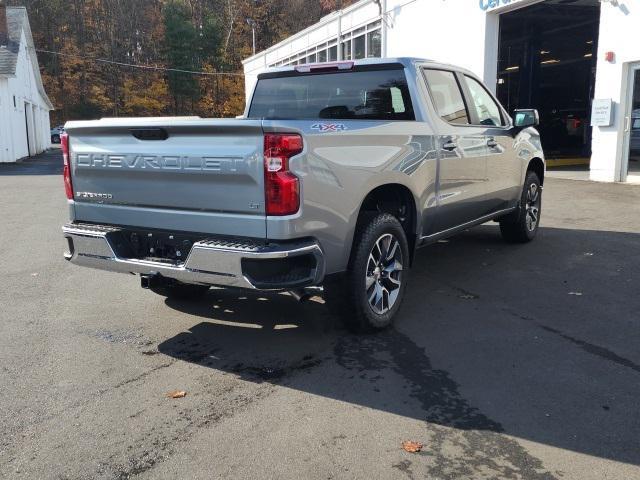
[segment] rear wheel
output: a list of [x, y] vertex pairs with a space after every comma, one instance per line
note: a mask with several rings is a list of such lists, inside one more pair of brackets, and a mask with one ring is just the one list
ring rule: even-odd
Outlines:
[[408, 272], [409, 256], [408, 244], [404, 230], [398, 220], [390, 214], [383, 213], [376, 215], [368, 215], [361, 223], [361, 227], [356, 235], [348, 271], [340, 277], [325, 283], [325, 300], [330, 309], [341, 316], [348, 329], [357, 332], [371, 332], [381, 330], [391, 325], [403, 299]]
[[151, 291], [157, 294], [171, 299], [194, 300], [201, 298], [208, 291], [210, 287], [205, 285], [200, 285], [188, 284], [177, 282], [170, 283], [165, 283], [158, 285], [154, 285], [149, 288]]
[[520, 243], [525, 243], [534, 239], [538, 230], [540, 221], [542, 202], [542, 189], [538, 175], [530, 170], [527, 174], [518, 211], [514, 214], [508, 216], [500, 221], [501, 232], [504, 239], [509, 242]]

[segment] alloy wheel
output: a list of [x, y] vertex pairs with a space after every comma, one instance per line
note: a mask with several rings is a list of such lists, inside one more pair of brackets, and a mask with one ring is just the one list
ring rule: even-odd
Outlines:
[[540, 187], [536, 183], [532, 183], [527, 191], [526, 200], [526, 206], [525, 217], [527, 229], [532, 233], [537, 228], [539, 220], [540, 208]]
[[375, 313], [381, 315], [390, 311], [397, 301], [400, 291], [402, 279], [403, 265], [402, 249], [398, 240], [391, 234], [384, 234], [376, 241], [369, 255], [366, 271], [366, 292], [369, 304]]

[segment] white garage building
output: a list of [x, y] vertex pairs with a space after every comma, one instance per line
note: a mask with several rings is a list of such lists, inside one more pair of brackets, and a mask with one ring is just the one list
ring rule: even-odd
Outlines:
[[14, 162], [22, 158], [34, 155], [43, 151], [50, 147], [50, 133], [49, 112], [54, 108], [45, 92], [40, 75], [37, 59], [26, 10], [24, 7], [8, 7], [0, 4], [0, 162]]
[[[589, 170], [592, 179], [603, 181], [640, 181], [640, 42], [636, 40], [640, 25], [640, 0], [362, 0], [349, 7], [326, 16], [318, 23], [276, 45], [244, 61], [247, 92], [251, 92], [258, 73], [272, 66], [385, 56], [390, 57], [410, 56], [427, 58], [463, 66], [481, 76], [510, 111], [516, 108], [539, 108], [542, 121], [540, 129], [550, 166]], [[593, 103], [598, 106], [598, 115], [592, 115]]]

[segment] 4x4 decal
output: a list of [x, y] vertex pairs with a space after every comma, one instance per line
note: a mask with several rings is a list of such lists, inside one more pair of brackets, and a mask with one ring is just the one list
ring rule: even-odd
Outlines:
[[343, 131], [347, 130], [347, 125], [340, 123], [317, 123], [309, 127], [313, 130], [316, 130], [322, 133], [329, 132], [336, 132]]

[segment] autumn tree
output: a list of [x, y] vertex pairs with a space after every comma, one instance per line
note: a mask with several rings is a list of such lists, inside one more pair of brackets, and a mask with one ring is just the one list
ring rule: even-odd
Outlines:
[[[164, 6], [163, 19], [165, 31], [164, 38], [165, 57], [167, 61], [167, 65], [170, 69], [190, 72], [199, 70], [197, 47], [198, 33], [191, 19], [191, 13], [187, 4], [179, 0], [171, 0]], [[193, 101], [198, 95], [199, 91], [197, 79], [193, 74], [176, 71], [169, 71], [168, 76], [168, 82], [170, 94], [173, 100], [173, 114], [181, 114], [185, 112], [185, 105], [187, 100]]]
[[[252, 54], [252, 24], [256, 32], [257, 50], [263, 50], [317, 21], [330, 10], [352, 4], [352, 0], [6, 0], [6, 4], [25, 6], [28, 12], [45, 88], [56, 109], [51, 116], [55, 124], [71, 120], [123, 115], [136, 116], [182, 114], [196, 114], [204, 116], [233, 116], [242, 112], [244, 105], [244, 84], [241, 61]], [[178, 72], [173, 70], [195, 71], [200, 74]]]

